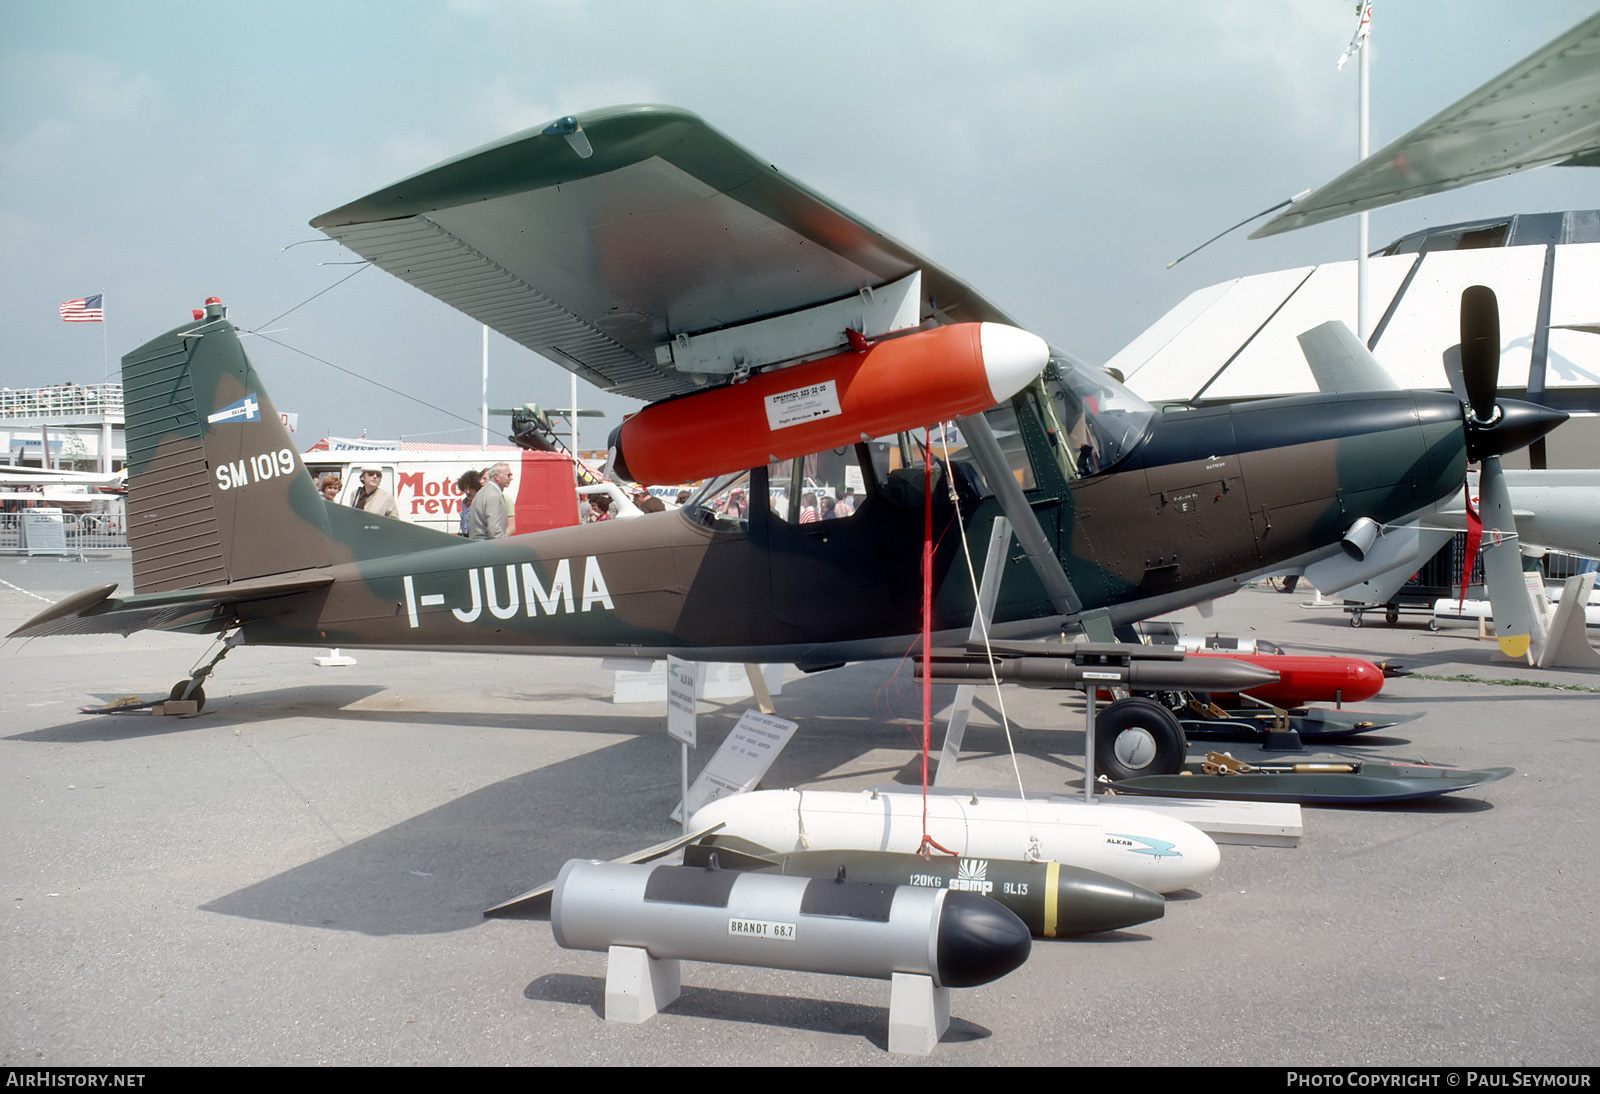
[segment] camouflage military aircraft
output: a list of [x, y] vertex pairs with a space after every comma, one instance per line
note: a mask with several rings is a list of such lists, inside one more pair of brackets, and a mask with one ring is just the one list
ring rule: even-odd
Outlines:
[[[1468, 459], [1524, 445], [1564, 417], [1541, 407], [1505, 402], [1482, 419], [1449, 394], [1402, 391], [1305, 396], [1161, 416], [1108, 375], [1014, 330], [1003, 313], [957, 279], [770, 167], [693, 116], [667, 107], [624, 107], [567, 118], [456, 158], [312, 222], [367, 258], [607, 389], [654, 401], [621, 435], [624, 461], [709, 476], [682, 510], [490, 541], [470, 541], [326, 503], [316, 491], [220, 304], [124, 357], [133, 594], [95, 587], [52, 606], [12, 633], [17, 636], [176, 630], [259, 644], [781, 661], [812, 668], [905, 653], [920, 626], [924, 505], [935, 527], [933, 619], [942, 641], [960, 640], [975, 605], [957, 537], [982, 544], [996, 515], [1009, 517], [1023, 550], [1006, 561], [994, 615], [999, 635], [1037, 633], [1076, 620], [1093, 633], [1233, 591], [1242, 580], [1349, 555], [1383, 567], [1381, 531], [1417, 517], [1460, 489]], [[1027, 374], [955, 399], [932, 391], [939, 361], [964, 345], [992, 373], [999, 357]], [[920, 345], [908, 368], [867, 382], [869, 362]], [[952, 417], [931, 454], [908, 431]], [[1471, 369], [1493, 371], [1492, 346]]]

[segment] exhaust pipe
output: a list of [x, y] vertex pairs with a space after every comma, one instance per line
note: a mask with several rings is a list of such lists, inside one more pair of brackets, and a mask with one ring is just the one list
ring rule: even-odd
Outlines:
[[1381, 525], [1367, 517], [1362, 517], [1347, 530], [1340, 544], [1347, 556], [1358, 562], [1364, 561], [1381, 533]]

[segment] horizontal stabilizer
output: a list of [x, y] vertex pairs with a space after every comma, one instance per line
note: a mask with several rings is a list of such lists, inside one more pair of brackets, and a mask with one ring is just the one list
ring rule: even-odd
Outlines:
[[219, 610], [233, 604], [287, 596], [332, 584], [333, 576], [323, 573], [297, 575], [293, 574], [171, 593], [160, 593], [117, 599], [110, 596], [117, 586], [110, 584], [75, 594], [49, 607], [12, 632], [8, 637], [28, 638], [60, 635], [129, 634], [142, 629], [183, 629], [186, 624], [197, 625], [220, 615]]

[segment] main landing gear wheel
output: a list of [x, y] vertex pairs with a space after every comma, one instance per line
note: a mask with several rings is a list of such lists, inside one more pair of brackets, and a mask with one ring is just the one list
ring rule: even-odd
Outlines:
[[1171, 712], [1157, 702], [1142, 698], [1128, 698], [1113, 703], [1097, 716], [1095, 730], [1095, 766], [1098, 773], [1106, 775], [1113, 781], [1147, 775], [1173, 774], [1179, 771], [1187, 755], [1187, 742], [1182, 726]]
[[[176, 701], [186, 699], [185, 692], [189, 686], [190, 681], [186, 679], [174, 685], [169, 695], [169, 701]], [[186, 697], [196, 703], [196, 712], [203, 710], [206, 701], [203, 687], [197, 687]]]

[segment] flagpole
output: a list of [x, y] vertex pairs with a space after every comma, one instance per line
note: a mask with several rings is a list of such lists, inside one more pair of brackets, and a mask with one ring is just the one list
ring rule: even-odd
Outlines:
[[102, 287], [101, 300], [101, 316], [103, 351], [103, 382], [109, 381], [109, 362], [107, 321], [105, 317], [105, 291]]
[[[1366, 47], [1370, 36], [1372, 0], [1360, 0], [1357, 4], [1358, 24], [1355, 33], [1338, 62], [1338, 67], [1341, 71], [1353, 54], [1358, 58], [1358, 162], [1364, 161], [1369, 154], [1369, 51]], [[1368, 277], [1367, 258], [1370, 247], [1368, 233], [1368, 214], [1364, 210], [1358, 214], [1357, 297], [1356, 306], [1358, 335], [1365, 343], [1370, 335], [1367, 293]]]
[[[1357, 299], [1357, 323], [1358, 335], [1364, 344], [1368, 341], [1371, 331], [1368, 309], [1368, 256], [1370, 248], [1368, 212], [1364, 210], [1358, 214]], [[1370, 151], [1369, 75], [1371, 46], [1369, 28], [1367, 41], [1358, 54], [1358, 162], [1364, 162]]]

